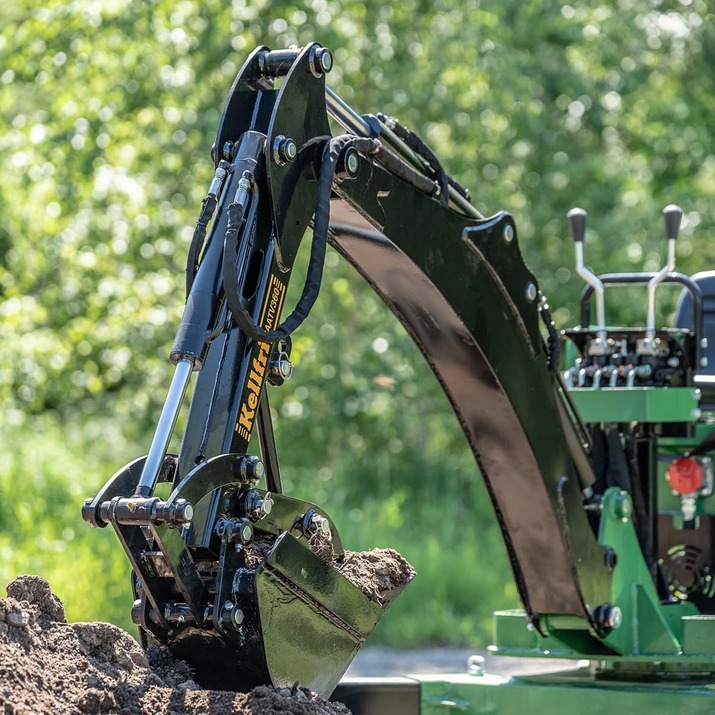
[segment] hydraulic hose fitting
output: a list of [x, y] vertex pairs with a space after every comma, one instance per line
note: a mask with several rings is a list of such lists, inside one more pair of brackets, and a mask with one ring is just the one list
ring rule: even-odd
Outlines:
[[209, 188], [208, 194], [212, 199], [217, 199], [220, 193], [224, 181], [228, 173], [230, 166], [228, 162], [222, 159], [219, 163]]

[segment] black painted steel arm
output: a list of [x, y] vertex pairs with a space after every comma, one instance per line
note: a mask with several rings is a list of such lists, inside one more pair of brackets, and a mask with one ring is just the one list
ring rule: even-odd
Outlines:
[[[563, 396], [560, 381], [549, 374], [547, 351], [540, 330], [540, 294], [536, 279], [523, 262], [513, 218], [504, 212], [485, 219], [446, 207], [405, 178], [385, 169], [376, 154], [361, 154], [356, 176], [335, 181], [331, 215], [330, 242], [361, 274], [397, 316], [419, 347], [448, 397], [483, 474], [508, 549], [521, 597], [530, 615], [571, 614], [590, 619], [590, 611], [610, 598], [610, 575], [583, 508], [582, 492], [594, 482], [583, 434]], [[274, 109], [267, 145], [271, 146], [279, 136], [300, 136], [299, 152], [320, 138], [302, 135], [301, 128], [326, 112], [323, 98], [316, 99], [308, 87], [312, 78], [292, 72], [286, 79]], [[295, 234], [288, 230], [313, 178], [275, 163], [269, 165], [270, 194], [278, 228], [276, 252], [284, 261], [295, 254]]]
[[[583, 508], [582, 492], [594, 482], [583, 436], [563, 396], [561, 384], [548, 373], [548, 357], [540, 329], [538, 282], [523, 262], [513, 218], [504, 212], [484, 219], [477, 212], [448, 207], [410, 182], [408, 171], [402, 177], [382, 167], [378, 154], [360, 154], [355, 178], [342, 174], [335, 183], [331, 212], [330, 242], [362, 275], [408, 330], [446, 393], [483, 474], [506, 543], [521, 597], [529, 614], [574, 614], [589, 619], [591, 610], [610, 598], [610, 575]], [[315, 147], [322, 147], [329, 134], [324, 81], [305, 69], [306, 55], [294, 61], [277, 94], [261, 71], [259, 57], [266, 57], [267, 48], [259, 48], [246, 64], [228, 99], [217, 143], [238, 138], [241, 119], [260, 116], [266, 93], [271, 93], [266, 145], [266, 167], [275, 239], [268, 251], [274, 251], [279, 270], [290, 267], [315, 203], [317, 167]], [[286, 136], [294, 140], [298, 154], [293, 162], [281, 162], [273, 149]], [[211, 451], [227, 450], [237, 438], [231, 419], [221, 418], [229, 431]], [[375, 134], [377, 119], [352, 122], [356, 131]], [[341, 113], [349, 118], [358, 115], [342, 105]], [[227, 385], [217, 387], [217, 395], [230, 392]], [[333, 94], [327, 105], [337, 106]]]
[[[170, 356], [177, 368], [148, 456], [120, 470], [83, 509], [84, 519], [95, 526], [114, 526], [135, 571], [133, 616], [143, 632], [187, 659], [211, 688], [225, 683], [290, 685], [296, 681], [322, 693], [330, 692], [391, 601], [375, 604], [304, 545], [319, 528], [330, 534], [337, 554], [343, 553], [337, 529], [319, 507], [282, 494], [265, 384], [282, 382], [283, 339], [306, 317], [317, 295], [328, 242], [356, 268], [407, 329], [447, 395], [486, 482], [524, 606], [537, 627], [540, 615], [573, 615], [598, 627], [593, 614], [611, 598], [611, 575], [583, 507], [583, 495], [594, 483], [586, 436], [551, 365], [554, 358], [542, 333], [544, 304], [536, 280], [523, 261], [513, 218], [504, 212], [484, 219], [423, 144], [399, 127], [409, 146], [377, 117], [362, 118], [326, 91], [325, 76], [332, 62], [330, 54], [316, 43], [300, 49], [275, 52], [259, 46], [243, 65], [227, 97], [212, 154], [217, 171], [200, 216], [187, 267], [187, 302]], [[296, 310], [286, 305], [287, 286], [300, 244], [312, 222], [311, 267]], [[179, 455], [166, 454], [192, 372], [196, 377]], [[249, 568], [244, 547], [252, 541], [254, 528], [274, 541], [269, 554], [259, 566]], [[250, 452], [256, 427], [272, 496], [257, 489], [263, 466]], [[354, 133], [333, 139], [327, 107]], [[173, 490], [166, 502], [153, 494], [159, 482], [172, 482]], [[305, 659], [306, 652], [321, 653], [319, 659]]]
[[513, 219], [505, 213], [480, 222], [468, 221], [418, 194], [410, 187], [366, 162], [363, 180], [341, 184], [333, 207], [332, 244], [363, 276], [397, 316], [420, 349], [448, 397], [484, 477], [507, 547], [522, 600], [529, 614], [566, 613], [588, 618], [590, 608], [609, 600], [610, 578], [582, 505], [582, 490], [594, 481], [580, 435], [560, 397], [561, 385], [549, 375], [546, 353], [539, 329], [538, 286], [520, 256]]

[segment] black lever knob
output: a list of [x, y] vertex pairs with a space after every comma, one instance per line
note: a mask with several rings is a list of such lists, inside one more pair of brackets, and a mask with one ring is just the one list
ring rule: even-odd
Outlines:
[[668, 205], [663, 209], [663, 213], [666, 237], [668, 240], [673, 239], [677, 239], [683, 213], [682, 209], [676, 205]]
[[585, 231], [587, 212], [581, 208], [572, 208], [567, 214], [573, 239], [575, 243], [581, 243], [584, 241]]

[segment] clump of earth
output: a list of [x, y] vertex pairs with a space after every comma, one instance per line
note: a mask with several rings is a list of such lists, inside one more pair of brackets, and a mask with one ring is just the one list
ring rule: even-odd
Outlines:
[[406, 559], [395, 550], [375, 548], [370, 551], [356, 552], [347, 550], [342, 554], [335, 554], [330, 539], [321, 530], [311, 537], [309, 546], [319, 556], [330, 564], [373, 601], [385, 605], [390, 601], [395, 591], [406, 585], [415, 575], [415, 571]]
[[[389, 603], [397, 589], [401, 589], [414, 578], [416, 572], [406, 559], [394, 549], [375, 548], [369, 551], [359, 552], [346, 550], [342, 553], [335, 553], [331, 538], [321, 530], [311, 536], [308, 545], [315, 554], [328, 563], [373, 601], [385, 606]], [[259, 537], [246, 546], [246, 563], [249, 568], [257, 567], [274, 545], [274, 537]]]
[[[133, 637], [121, 629], [108, 623], [67, 623], [62, 602], [52, 593], [48, 581], [38, 576], [20, 576], [7, 586], [7, 599], [0, 598], [0, 711], [7, 715], [92, 715], [106, 713], [127, 715], [350, 715], [348, 708], [340, 703], [328, 701], [303, 688], [281, 689], [261, 685], [247, 693], [203, 689], [193, 681], [190, 667], [171, 656], [167, 650], [151, 647], [145, 651]], [[325, 544], [313, 547], [325, 560], [330, 562], [369, 597], [378, 602], [389, 600], [390, 592], [412, 579], [415, 570], [396, 552], [389, 549], [376, 549], [370, 552], [350, 552], [337, 556]]]

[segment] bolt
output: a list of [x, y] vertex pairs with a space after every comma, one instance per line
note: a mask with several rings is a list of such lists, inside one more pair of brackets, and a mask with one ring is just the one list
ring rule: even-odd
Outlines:
[[470, 655], [467, 660], [467, 671], [469, 675], [478, 676], [482, 676], [486, 673], [485, 662], [485, 657], [478, 655]]
[[536, 299], [537, 295], [537, 289], [534, 283], [530, 282], [526, 284], [525, 292], [525, 296], [528, 302], [532, 302]]
[[245, 456], [238, 459], [235, 466], [234, 471], [239, 474], [243, 481], [257, 483], [264, 476], [265, 470], [262, 462], [257, 456]]
[[511, 243], [514, 237], [514, 231], [513, 227], [509, 224], [508, 224], [503, 227], [503, 233], [502, 231], [503, 238], [506, 243]]
[[626, 491], [621, 491], [616, 497], [614, 501], [614, 510], [615, 516], [623, 521], [627, 521], [631, 516], [633, 509], [632, 501], [630, 496]]
[[310, 55], [309, 64], [311, 73], [315, 76], [319, 77], [330, 72], [333, 66], [333, 59], [332, 54], [329, 49], [322, 47], [315, 47], [311, 50]]
[[242, 496], [241, 503], [241, 515], [248, 517], [252, 521], [257, 521], [270, 514], [274, 503], [272, 496], [268, 491], [263, 499], [258, 491], [251, 489]]
[[346, 167], [348, 171], [352, 174], [357, 174], [359, 166], [358, 158], [356, 153], [350, 152], [346, 158]]
[[269, 515], [271, 513], [274, 503], [271, 493], [266, 493], [266, 494], [260, 505], [261, 517]]
[[697, 512], [697, 500], [695, 496], [691, 495], [681, 495], [681, 509], [684, 521], [689, 522], [695, 519]]
[[310, 509], [302, 518], [302, 533], [307, 537], [320, 532], [329, 539], [331, 539], [331, 533], [329, 520], [317, 512], [313, 509]]
[[269, 376], [278, 381], [278, 385], [291, 378], [294, 370], [294, 363], [289, 359], [285, 353], [281, 353], [277, 359], [271, 361], [269, 365]]
[[700, 342], [700, 345], [702, 349], [706, 349], [708, 346], [708, 338], [704, 337], [703, 337]]
[[236, 607], [231, 611], [231, 619], [236, 629], [240, 628], [244, 620], [244, 613], [240, 608]]
[[132, 605], [131, 612], [130, 616], [132, 621], [135, 625], [141, 625], [141, 623], [143, 612], [142, 602], [141, 599], [136, 599]]
[[351, 179], [356, 177], [359, 171], [360, 166], [357, 151], [352, 147], [348, 147], [341, 154], [337, 163], [335, 175], [340, 179]]
[[220, 611], [219, 621], [222, 626], [233, 625], [233, 618], [234, 604], [230, 600], [226, 600], [222, 605]]
[[231, 161], [233, 160], [235, 153], [235, 145], [232, 141], [227, 141], [224, 145], [222, 150], [223, 156], [226, 160]]
[[623, 620], [623, 615], [620, 607], [606, 603], [594, 608], [593, 615], [595, 621], [602, 629], [609, 630], [615, 630], [621, 627]]
[[163, 502], [157, 499], [152, 507], [151, 521], [160, 523], [164, 522], [170, 527], [175, 527], [184, 525], [190, 523], [194, 513], [192, 505], [185, 499], [180, 498], [173, 502]]
[[311, 520], [310, 526], [311, 530], [315, 533], [319, 531], [326, 535], [330, 534], [330, 527], [328, 519], [316, 513]]
[[622, 611], [618, 606], [614, 606], [608, 609], [605, 620], [605, 625], [612, 629], [618, 629], [622, 624]]
[[609, 571], [613, 571], [617, 564], [618, 558], [616, 552], [611, 547], [607, 547], [604, 555], [604, 559], [606, 566]]
[[297, 146], [293, 140], [282, 135], [277, 135], [274, 140], [273, 145], [273, 159], [275, 163], [281, 166], [293, 161], [297, 155]]
[[241, 527], [239, 533], [240, 540], [245, 544], [250, 542], [253, 537], [253, 527], [249, 522], [245, 522]]
[[178, 499], [175, 506], [175, 513], [172, 520], [176, 523], [186, 524], [192, 520], [194, 512], [192, 505], [184, 499]]

